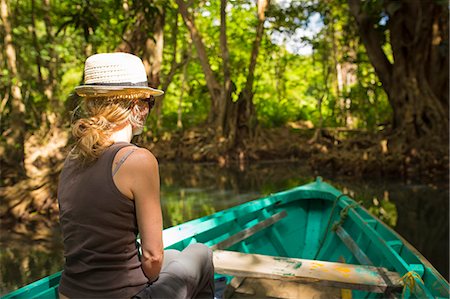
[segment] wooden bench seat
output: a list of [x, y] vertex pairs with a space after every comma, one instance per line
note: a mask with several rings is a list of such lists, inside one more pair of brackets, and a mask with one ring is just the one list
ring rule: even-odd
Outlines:
[[[341, 263], [302, 259], [278, 257], [255, 254], [248, 254], [230, 251], [214, 250], [214, 264], [216, 273], [224, 274], [238, 277], [270, 279], [308, 283], [338, 288], [362, 290], [372, 292], [381, 293], [402, 287], [398, 273], [391, 272], [384, 268], [379, 268], [371, 266], [355, 265]], [[394, 284], [388, 285], [379, 272], [385, 273]]]

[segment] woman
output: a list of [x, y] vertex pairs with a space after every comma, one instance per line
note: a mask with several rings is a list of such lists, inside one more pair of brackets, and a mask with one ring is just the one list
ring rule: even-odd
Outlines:
[[[148, 115], [154, 104], [154, 96], [163, 95], [162, 91], [148, 87], [146, 74], [142, 61], [134, 55], [123, 53], [94, 54], [85, 61], [85, 84], [74, 89], [83, 99], [86, 116], [77, 120], [72, 127], [75, 145], [66, 160], [61, 174], [58, 189], [58, 198], [60, 210], [60, 221], [64, 242], [65, 265], [59, 288], [60, 298], [192, 298], [199, 297], [212, 298], [214, 294], [212, 255], [211, 250], [202, 244], [191, 245], [182, 252], [163, 249], [158, 162], [151, 152], [130, 143], [133, 136], [141, 133]], [[136, 236], [139, 231], [142, 255], [137, 251]]]

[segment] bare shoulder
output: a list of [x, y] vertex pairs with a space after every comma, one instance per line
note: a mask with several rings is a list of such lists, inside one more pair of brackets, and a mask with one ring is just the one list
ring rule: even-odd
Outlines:
[[155, 156], [148, 149], [142, 148], [139, 147], [133, 154], [129, 157], [128, 166], [136, 170], [146, 170], [153, 169], [158, 166], [158, 162]]
[[[134, 200], [139, 193], [145, 193], [150, 191], [145, 188], [157, 189], [157, 185], [159, 181], [159, 168], [157, 159], [150, 151], [144, 148], [133, 148], [133, 152], [130, 153], [130, 147], [125, 148], [120, 150], [115, 158], [113, 169], [119, 168], [113, 177], [114, 182], [119, 191], [129, 199]], [[118, 164], [120, 159], [121, 159], [128, 153], [129, 153], [121, 168]]]

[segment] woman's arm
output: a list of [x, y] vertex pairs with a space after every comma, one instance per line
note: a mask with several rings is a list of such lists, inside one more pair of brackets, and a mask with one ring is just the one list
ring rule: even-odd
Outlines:
[[162, 237], [162, 231], [163, 227], [160, 200], [160, 184], [158, 162], [152, 153], [146, 149], [140, 148], [134, 153], [130, 157], [125, 170], [129, 181], [127, 185], [129, 186], [135, 202], [136, 208], [137, 222], [141, 239], [142, 254], [141, 259], [142, 267], [145, 274], [150, 281], [156, 280], [160, 272], [163, 260], [163, 255], [164, 251]]

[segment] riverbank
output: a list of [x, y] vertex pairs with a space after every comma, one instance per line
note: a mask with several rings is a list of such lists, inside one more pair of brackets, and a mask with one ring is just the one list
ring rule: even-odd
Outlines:
[[308, 165], [313, 172], [326, 170], [333, 174], [352, 176], [389, 177], [401, 178], [408, 180], [431, 182], [437, 179], [448, 179], [449, 171], [449, 152], [448, 143], [430, 138], [413, 142], [406, 142], [398, 137], [385, 134], [354, 130], [324, 129], [320, 131], [312, 129], [284, 127], [257, 131], [254, 138], [246, 142], [242, 145], [229, 151], [225, 150], [220, 140], [214, 140], [214, 134], [211, 130], [198, 128], [182, 132], [162, 134], [147, 146], [160, 161], [216, 162], [220, 165], [226, 165], [232, 163], [244, 164], [256, 161], [289, 160], [302, 162]]
[[[151, 150], [161, 163], [172, 162], [191, 162], [195, 163], [208, 162], [216, 163], [220, 167], [233, 167], [242, 168], [258, 161], [277, 161], [281, 160], [296, 161], [307, 167], [311, 177], [326, 172], [330, 178], [336, 176], [379, 178], [393, 178], [433, 185], [437, 181], [448, 181], [448, 167], [449, 163], [448, 146], [431, 138], [413, 143], [406, 142], [402, 139], [380, 133], [376, 134], [363, 131], [338, 129], [325, 129], [320, 131], [306, 128], [284, 127], [281, 128], [258, 130], [253, 138], [232, 149], [227, 149], [226, 140], [215, 140], [214, 131], [209, 128], [196, 128], [183, 131], [161, 133], [157, 136], [139, 137], [136, 143]], [[57, 199], [56, 195], [58, 178], [65, 157], [69, 150], [66, 131], [55, 132], [46, 139], [49, 140], [46, 148], [40, 148], [37, 143], [43, 138], [29, 138], [27, 149], [27, 168], [30, 173], [27, 178], [1, 188], [0, 195], [4, 200], [0, 210], [3, 222], [24, 223], [46, 219], [54, 222], [58, 216]], [[9, 173], [3, 169], [3, 173]]]

